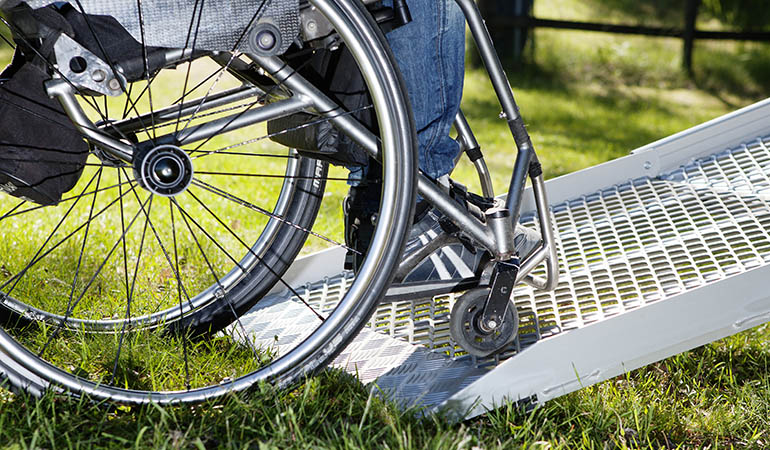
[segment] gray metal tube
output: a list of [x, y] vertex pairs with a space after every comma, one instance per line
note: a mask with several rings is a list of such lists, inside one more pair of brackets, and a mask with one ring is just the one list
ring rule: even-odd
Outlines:
[[[533, 179], [533, 188], [540, 226], [540, 230], [543, 241], [542, 247], [523, 263], [516, 281], [523, 281], [538, 289], [550, 291], [555, 289], [558, 285], [559, 281], [559, 264], [554, 231], [547, 198], [543, 176], [541, 175]], [[546, 264], [546, 280], [539, 277], [530, 276], [529, 273], [537, 267], [544, 260]]]
[[208, 110], [262, 94], [263, 92], [259, 88], [243, 86], [212, 95], [207, 98], [200, 98], [186, 102], [182, 106], [180, 111], [180, 105], [174, 105], [155, 111], [154, 115], [149, 113], [144, 115], [116, 122], [111, 125], [124, 133], [131, 133], [139, 130], [147, 124], [152, 123], [156, 125], [183, 118], [195, 113]]
[[[324, 114], [337, 127], [346, 133], [373, 157], [378, 158], [380, 150], [377, 137], [373, 134], [351, 115], [340, 115], [339, 106], [309, 83], [293, 69], [279, 59], [248, 54], [248, 56], [267, 71], [279, 82], [283, 83], [292, 90], [312, 99], [317, 109], [325, 112]], [[433, 205], [452, 220], [464, 231], [493, 253], [497, 255], [497, 245], [491, 231], [466, 211], [460, 209], [456, 202], [444, 193], [424, 175], [420, 174], [418, 178], [418, 192]]]
[[[463, 112], [459, 110], [454, 123], [455, 128], [464, 151], [480, 148], [479, 144]], [[494, 191], [491, 179], [491, 175], [484, 159], [480, 158], [472, 161], [478, 174], [483, 195], [489, 198], [494, 198]]]
[[466, 150], [479, 147], [479, 145], [466, 118], [461, 110], [459, 110], [455, 118], [454, 125], [462, 144]]
[[436, 208], [448, 217], [461, 229], [486, 248], [493, 254], [497, 254], [498, 245], [492, 232], [489, 228], [481, 223], [466, 211], [459, 208], [458, 204], [443, 192], [422, 173], [418, 177], [418, 192]]
[[133, 148], [130, 146], [101, 132], [86, 115], [75, 98], [72, 86], [62, 79], [54, 79], [47, 82], [45, 85], [48, 95], [56, 98], [70, 119], [77, 128], [88, 140], [97, 145], [112, 156], [129, 163], [133, 161]]
[[270, 73], [276, 80], [309, 100], [323, 116], [327, 117], [338, 129], [346, 133], [352, 139], [361, 146], [374, 158], [379, 158], [379, 139], [350, 114], [344, 114], [337, 103], [330, 99], [306, 80], [295, 70], [279, 59], [274, 57], [264, 57], [248, 53], [248, 57]]
[[523, 131], [519, 110], [516, 104], [509, 81], [495, 50], [492, 39], [476, 4], [473, 0], [456, 0], [466, 18], [484, 64], [502, 107], [505, 118], [508, 122], [519, 150], [511, 180], [506, 206], [510, 210], [513, 222], [518, 222], [522, 195], [529, 169], [530, 163], [534, 157], [534, 151], [528, 139], [524, 140], [519, 128]]
[[486, 67], [495, 90], [500, 101], [504, 112], [509, 121], [514, 120], [519, 116], [518, 109], [512, 96], [510, 84], [495, 50], [493, 44], [491, 37], [482, 17], [474, 0], [455, 0], [463, 11], [472, 34], [479, 50], [482, 60]]
[[[287, 116], [299, 112], [304, 111], [313, 104], [312, 100], [302, 95], [298, 95], [293, 97], [223, 118], [215, 120], [196, 126], [191, 126], [179, 133], [176, 138], [180, 145], [207, 139], [218, 134], [228, 132], [256, 124], [268, 120]], [[159, 142], [163, 142], [163, 138], [159, 138]]]

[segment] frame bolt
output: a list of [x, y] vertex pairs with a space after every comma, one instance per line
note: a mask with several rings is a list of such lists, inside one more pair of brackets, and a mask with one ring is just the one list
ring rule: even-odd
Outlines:
[[109, 79], [108, 86], [111, 90], [116, 91], [120, 90], [121, 84], [120, 86], [120, 82], [116, 79], [114, 78], [110, 80]]
[[107, 76], [106, 72], [101, 69], [97, 69], [92, 72], [92, 77], [93, 81], [97, 82], [101, 82], [105, 80]]

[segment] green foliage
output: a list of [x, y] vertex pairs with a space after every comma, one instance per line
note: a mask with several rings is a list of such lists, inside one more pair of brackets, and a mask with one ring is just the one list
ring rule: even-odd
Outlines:
[[722, 22], [742, 30], [765, 30], [770, 29], [770, 9], [766, 0], [702, 0], [702, 4], [705, 11]]

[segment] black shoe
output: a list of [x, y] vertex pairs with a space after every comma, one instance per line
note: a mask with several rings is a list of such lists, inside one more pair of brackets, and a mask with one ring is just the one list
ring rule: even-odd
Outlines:
[[367, 183], [360, 186], [352, 186], [347, 197], [343, 201], [343, 206], [345, 233], [345, 244], [349, 248], [345, 261], [345, 269], [358, 272], [370, 245], [373, 236], [380, 204], [381, 185], [377, 183]]
[[[472, 278], [478, 275], [479, 267], [485, 256], [485, 252], [473, 249], [448, 235], [441, 224], [442, 214], [426, 202], [420, 202], [416, 207], [416, 218], [405, 247], [403, 262], [413, 256], [420, 259], [414, 262], [413, 268], [409, 268], [407, 273], [398, 273], [396, 282], [441, 281]], [[369, 247], [376, 223], [380, 198], [380, 186], [375, 182], [363, 186], [351, 187], [349, 195], [344, 199], [345, 229], [345, 242], [350, 249], [346, 257], [345, 269], [357, 272]], [[518, 256], [523, 260], [537, 248], [541, 241], [539, 233], [523, 226], [516, 225], [514, 241]], [[436, 248], [429, 253], [422, 249], [429, 246]], [[417, 257], [418, 252], [426, 254]]]

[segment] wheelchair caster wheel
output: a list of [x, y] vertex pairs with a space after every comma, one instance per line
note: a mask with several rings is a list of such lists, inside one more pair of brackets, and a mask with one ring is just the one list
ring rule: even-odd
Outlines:
[[519, 325], [519, 320], [515, 306], [511, 301], [500, 323], [482, 323], [482, 315], [485, 303], [491, 291], [487, 288], [482, 288], [469, 291], [462, 295], [453, 306], [450, 318], [450, 333], [452, 338], [466, 351], [470, 354], [477, 357], [486, 357], [502, 351], [516, 338]]

